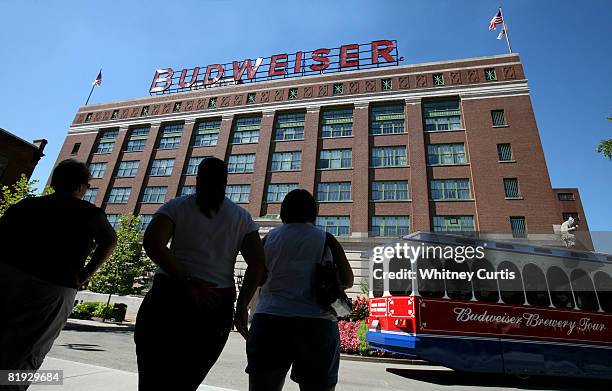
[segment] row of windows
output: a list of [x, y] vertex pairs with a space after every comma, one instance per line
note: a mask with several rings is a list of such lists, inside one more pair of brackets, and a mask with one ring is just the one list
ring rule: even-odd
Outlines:
[[[424, 130], [428, 132], [462, 130], [460, 102], [456, 100], [427, 102], [423, 104]], [[372, 106], [370, 118], [370, 134], [377, 135], [405, 133], [405, 121], [404, 106], [399, 103], [382, 106]], [[353, 108], [346, 109], [324, 109], [321, 115], [321, 137], [326, 138], [352, 136], [353, 126]], [[279, 141], [304, 139], [305, 113], [277, 114], [274, 129], [274, 140]], [[261, 116], [238, 117], [233, 123], [232, 144], [257, 143], [259, 139]], [[217, 146], [221, 124], [219, 119], [199, 121], [194, 130], [193, 147]], [[161, 129], [161, 134], [156, 148], [163, 149], [174, 149], [179, 147], [182, 138], [183, 124], [164, 124]], [[125, 149], [130, 152], [143, 151], [149, 132], [149, 126], [132, 128]], [[112, 152], [118, 132], [116, 129], [101, 131], [95, 153], [108, 153]], [[504, 110], [492, 110], [490, 116], [494, 127], [506, 126]], [[73, 154], [78, 153], [78, 148], [73, 150]]]
[[[544, 271], [533, 263], [526, 264], [521, 271], [516, 265], [508, 261], [498, 264], [497, 271], [508, 270], [516, 275], [516, 279], [487, 279], [476, 276], [472, 282], [466, 279], [424, 279], [420, 273], [416, 274], [420, 295], [424, 297], [439, 298], [447, 297], [451, 299], [522, 305], [526, 304], [543, 308], [578, 309], [586, 311], [599, 311], [612, 312], [612, 278], [606, 273], [602, 271], [595, 272], [592, 280], [587, 272], [578, 268], [573, 270], [568, 274], [558, 266], [553, 266]], [[443, 268], [455, 272], [468, 272], [483, 269], [492, 274], [495, 270], [492, 264], [485, 259], [475, 260], [471, 262], [458, 263], [451, 259], [443, 261], [436, 259], [419, 259], [416, 266], [420, 269], [435, 269], [439, 271]], [[392, 295], [408, 295], [412, 293], [412, 280], [389, 280], [389, 290]], [[389, 271], [394, 272], [406, 267], [404, 260], [394, 259], [389, 262]], [[381, 296], [383, 292], [380, 286], [374, 289], [374, 296]]]

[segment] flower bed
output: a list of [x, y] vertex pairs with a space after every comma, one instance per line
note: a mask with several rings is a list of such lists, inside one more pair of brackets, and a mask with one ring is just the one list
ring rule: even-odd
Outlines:
[[390, 354], [371, 348], [366, 340], [366, 336], [368, 329], [367, 317], [369, 316], [367, 297], [361, 296], [352, 301], [352, 313], [346, 318], [339, 320], [338, 324], [340, 335], [340, 350], [342, 353], [366, 356], [387, 357], [391, 357]]

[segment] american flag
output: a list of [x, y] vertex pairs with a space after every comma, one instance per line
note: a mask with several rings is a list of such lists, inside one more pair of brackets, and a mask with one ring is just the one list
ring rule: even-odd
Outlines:
[[92, 87], [93, 85], [100, 86], [102, 82], [102, 77], [101, 70], [98, 75], [94, 81], [92, 83]]
[[501, 11], [501, 8], [496, 15], [492, 18], [489, 24], [489, 29], [490, 31], [495, 30], [497, 25], [502, 24], [504, 23]]

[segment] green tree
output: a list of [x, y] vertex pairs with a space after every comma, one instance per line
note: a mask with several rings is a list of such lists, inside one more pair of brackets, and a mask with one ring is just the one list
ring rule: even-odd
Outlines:
[[[612, 160], [612, 139], [607, 139], [609, 140], [602, 140], [597, 148], [597, 152], [602, 154], [611, 160]], [[612, 122], [612, 117], [609, 117], [608, 120]]]
[[110, 257], [92, 277], [88, 287], [91, 291], [100, 293], [124, 295], [140, 293], [145, 286], [146, 280], [155, 269], [155, 265], [143, 254], [141, 242], [142, 232], [142, 228], [139, 216], [127, 215], [122, 215], [120, 221], [120, 225], [117, 231], [117, 245], [114, 251]]
[[[11, 186], [2, 186], [0, 189], [0, 216], [2, 216], [8, 208], [26, 198], [37, 196], [37, 185], [39, 181], [35, 180], [29, 180], [23, 173], [17, 182]], [[53, 189], [49, 187], [45, 187], [41, 195], [53, 194]]]

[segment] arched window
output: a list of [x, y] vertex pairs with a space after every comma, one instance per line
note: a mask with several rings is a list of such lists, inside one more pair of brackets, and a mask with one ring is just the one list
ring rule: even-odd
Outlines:
[[[509, 277], [507, 278], [498, 278], [502, 301], [507, 304], [516, 304], [521, 305], [525, 303], [525, 298], [522, 281], [521, 274], [516, 265], [508, 261], [503, 261], [498, 266], [498, 272], [508, 272], [501, 275], [506, 275]], [[508, 278], [513, 274], [515, 278]]]
[[576, 269], [571, 272], [571, 283], [574, 293], [577, 305], [581, 310], [590, 311], [598, 311], [599, 307], [593, 284], [590, 278], [586, 272], [580, 269]]
[[[467, 274], [465, 274], [466, 277], [462, 279], [458, 278], [446, 279], [446, 289], [448, 297], [452, 299], [463, 300], [472, 300], [472, 287], [471, 283], [468, 279]], [[459, 263], [452, 259], [447, 259], [445, 262], [445, 269], [452, 272], [463, 273], [469, 273], [469, 268], [466, 262]]]
[[612, 277], [603, 271], [598, 271], [594, 276], [594, 280], [602, 310], [608, 313], [612, 313]]
[[442, 262], [438, 259], [429, 259], [419, 258], [417, 261], [418, 274], [417, 278], [418, 284], [418, 289], [421, 296], [432, 298], [440, 298], [444, 297], [444, 280], [431, 272], [437, 271], [442, 272]]
[[530, 305], [540, 307], [548, 307], [550, 304], [550, 300], [545, 276], [542, 270], [534, 264], [529, 263], [523, 269], [523, 276], [527, 301]]
[[568, 277], [564, 271], [558, 267], [554, 266], [547, 271], [547, 280], [553, 305], [558, 308], [574, 308], [574, 302]]
[[412, 280], [408, 278], [407, 273], [411, 268], [411, 264], [409, 259], [400, 259], [394, 258], [389, 261], [389, 272], [404, 277], [404, 278], [389, 279], [389, 286], [390, 294], [394, 296], [406, 296], [412, 294]]
[[[384, 279], [381, 277], [383, 276], [384, 268], [383, 263], [374, 263], [372, 267], [372, 285], [371, 289], [374, 297], [382, 297], [384, 293]], [[376, 278], [375, 277], [376, 275], [382, 278]]]
[[499, 294], [497, 284], [494, 278], [494, 269], [490, 262], [485, 259], [475, 259], [471, 266], [471, 271], [475, 273], [474, 279], [473, 281], [475, 298], [479, 301], [492, 302], [497, 302], [499, 299]]

